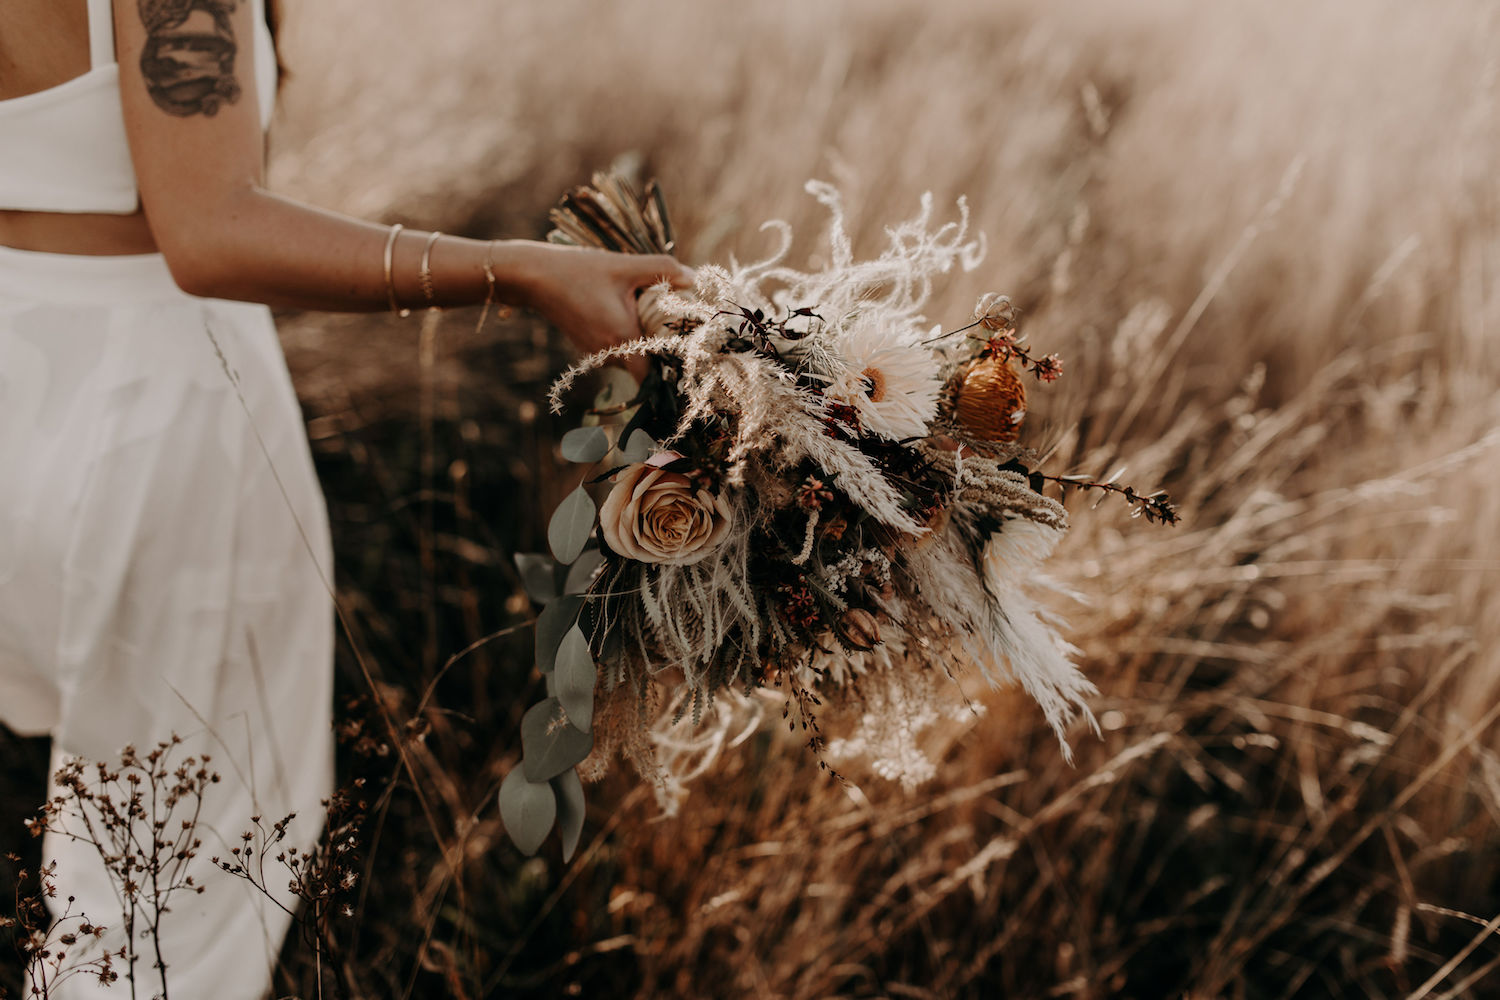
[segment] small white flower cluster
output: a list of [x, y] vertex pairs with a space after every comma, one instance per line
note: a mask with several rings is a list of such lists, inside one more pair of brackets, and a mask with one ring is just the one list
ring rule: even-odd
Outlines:
[[873, 582], [882, 585], [892, 582], [892, 564], [890, 558], [878, 549], [862, 549], [848, 554], [824, 569], [825, 577], [834, 593], [841, 594], [846, 592], [852, 579], [865, 577], [867, 573], [873, 578]]

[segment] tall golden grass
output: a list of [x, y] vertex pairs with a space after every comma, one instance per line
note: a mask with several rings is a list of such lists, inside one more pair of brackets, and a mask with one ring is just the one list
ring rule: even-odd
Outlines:
[[[594, 789], [581, 860], [521, 859], [503, 840], [491, 798], [519, 754], [517, 721], [534, 688], [524, 637], [504, 636], [442, 670], [450, 653], [530, 617], [506, 563], [515, 548], [534, 548], [564, 474], [535, 405], [564, 354], [525, 319], [474, 334], [472, 316], [449, 316], [422, 352], [413, 326], [366, 318], [288, 317], [284, 329], [335, 513], [352, 641], [379, 673], [377, 696], [401, 716], [420, 710], [430, 730], [377, 808], [368, 882], [347, 940], [354, 977], [369, 996], [1002, 997], [1500, 996], [1500, 749], [1495, 722], [1500, 681], [1500, 180], [1500, 14], [1480, 0], [1267, 2], [891, 0], [503, 4], [328, 0], [288, 8], [284, 57], [291, 71], [274, 145], [273, 184], [328, 206], [450, 230], [539, 236], [548, 204], [595, 168], [633, 157], [668, 190], [688, 263], [763, 253], [762, 219], [787, 218], [814, 253], [823, 219], [801, 182], [832, 178], [846, 191], [857, 246], [878, 250], [882, 223], [908, 216], [926, 189], [944, 205], [965, 194], [991, 244], [986, 268], [936, 289], [933, 321], [961, 321], [981, 291], [1011, 293], [1033, 342], [1068, 358], [1066, 378], [1034, 401], [1027, 434], [1057, 472], [1111, 473], [1174, 492], [1185, 523], [1167, 530], [1079, 504], [1054, 575], [1082, 599], [1060, 605], [1100, 695], [1101, 737], [1075, 732], [1076, 766], [1066, 766], [1037, 709], [1013, 693], [973, 691], [988, 712], [932, 737], [939, 777], [914, 797], [856, 770], [849, 790], [820, 773], [794, 738], [768, 731], [719, 760], [674, 818], [663, 819], [624, 774]], [[312, 995], [308, 958], [290, 952], [283, 992]]]

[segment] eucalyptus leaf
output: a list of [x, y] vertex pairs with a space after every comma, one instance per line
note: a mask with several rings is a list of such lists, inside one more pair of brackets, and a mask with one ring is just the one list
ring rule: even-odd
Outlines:
[[610, 449], [609, 436], [601, 426], [589, 426], [576, 428], [567, 432], [561, 439], [560, 449], [564, 458], [571, 462], [585, 464], [591, 464], [600, 461]]
[[604, 561], [603, 552], [595, 547], [584, 551], [570, 568], [563, 585], [563, 594], [583, 594], [592, 582], [595, 573]]
[[565, 721], [560, 701], [554, 696], [528, 709], [522, 721], [523, 768], [528, 781], [545, 782], [580, 763], [591, 752], [594, 740], [591, 734], [582, 732]]
[[579, 557], [591, 536], [597, 511], [596, 504], [581, 485], [565, 498], [553, 515], [548, 528], [548, 541], [553, 555], [560, 563], [571, 564]]
[[550, 780], [550, 784], [556, 796], [557, 820], [562, 842], [562, 855], [565, 862], [570, 861], [581, 838], [586, 810], [584, 790], [576, 769], [571, 769]]
[[[508, 835], [522, 853], [528, 856], [534, 855], [550, 832], [558, 814], [558, 797], [551, 783], [528, 781], [522, 766], [511, 770], [502, 783], [499, 793], [499, 810]], [[582, 824], [571, 817], [576, 807], [571, 798], [566, 805], [570, 826]]]
[[625, 369], [615, 366], [609, 366], [602, 369], [601, 376], [605, 383], [594, 399], [594, 409], [603, 409], [624, 404], [635, 398], [639, 390], [639, 383]]
[[546, 606], [537, 619], [535, 642], [535, 665], [544, 674], [551, 672], [563, 637], [577, 620], [585, 599], [577, 595], [566, 595], [558, 598]]
[[521, 575], [524, 588], [533, 602], [545, 604], [558, 595], [558, 587], [555, 560], [549, 555], [537, 553], [519, 553], [514, 556], [515, 563]]
[[579, 625], [575, 624], [563, 638], [558, 649], [553, 677], [557, 690], [556, 696], [566, 713], [571, 724], [584, 733], [591, 730], [594, 702], [594, 690], [597, 677], [597, 671], [587, 638]]
[[625, 444], [620, 450], [621, 455], [626, 463], [637, 463], [644, 462], [657, 449], [657, 444], [647, 432], [637, 427], [630, 434]]

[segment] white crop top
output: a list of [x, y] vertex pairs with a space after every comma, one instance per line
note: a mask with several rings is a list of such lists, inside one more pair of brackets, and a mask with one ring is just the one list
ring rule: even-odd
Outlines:
[[[92, 69], [83, 75], [52, 88], [0, 102], [0, 209], [81, 213], [133, 214], [140, 198], [123, 122], [115, 48], [111, 0], [87, 0]], [[254, 68], [263, 129], [269, 124], [276, 91], [277, 69], [272, 40], [264, 16], [264, 0], [251, 0], [256, 28], [253, 48]]]

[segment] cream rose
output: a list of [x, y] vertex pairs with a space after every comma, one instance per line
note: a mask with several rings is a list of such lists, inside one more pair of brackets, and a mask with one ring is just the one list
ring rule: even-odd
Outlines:
[[615, 484], [600, 509], [601, 532], [609, 547], [622, 556], [641, 562], [674, 565], [689, 565], [705, 559], [722, 541], [730, 528], [732, 515], [726, 499], [695, 487], [687, 477], [661, 468], [680, 456], [666, 451], [644, 462], [632, 465], [615, 475]]

